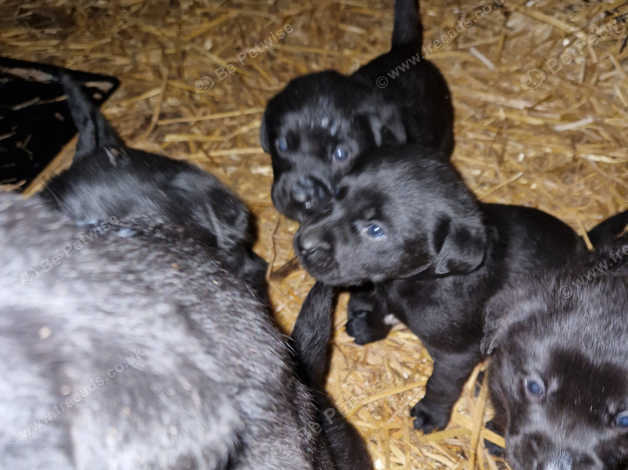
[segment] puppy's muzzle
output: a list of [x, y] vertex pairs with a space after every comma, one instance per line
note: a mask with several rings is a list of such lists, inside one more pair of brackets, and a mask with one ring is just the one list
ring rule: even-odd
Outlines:
[[295, 245], [298, 255], [309, 271], [312, 270], [316, 272], [323, 271], [331, 265], [333, 257], [333, 251], [331, 243], [323, 239], [317, 231], [311, 230], [296, 234]]
[[327, 204], [331, 198], [331, 189], [320, 179], [310, 175], [306, 176], [301, 176], [296, 182], [292, 188], [291, 192], [292, 198], [296, 203], [308, 211], [316, 211], [321, 207]]

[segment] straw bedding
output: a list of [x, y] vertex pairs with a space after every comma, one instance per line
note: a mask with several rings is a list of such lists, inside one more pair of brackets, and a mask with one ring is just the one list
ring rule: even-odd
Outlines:
[[[295, 75], [328, 68], [349, 72], [388, 48], [392, 27], [392, 0], [313, 0], [298, 2], [283, 0], [122, 0], [40, 1], [4, 0], [0, 5], [0, 54], [118, 76], [123, 85], [103, 110], [131, 145], [190, 161], [215, 174], [241, 195], [258, 217], [259, 239], [256, 250], [278, 270], [293, 258], [291, 241], [296, 225], [277, 214], [269, 198], [272, 175], [269, 158], [258, 145], [259, 120], [266, 100]], [[626, 142], [628, 122], [628, 50], [626, 46], [628, 4], [623, 1], [541, 0], [491, 2], [487, 0], [423, 0], [422, 5], [426, 55], [440, 67], [451, 86], [456, 113], [456, 148], [453, 160], [472, 190], [484, 201], [530, 205], [558, 216], [581, 234], [606, 217], [628, 207], [628, 152]], [[482, 426], [490, 416], [486, 387], [476, 380], [477, 369], [455, 409], [450, 427], [427, 437], [413, 430], [408, 408], [422, 397], [432, 362], [416, 337], [399, 325], [386, 340], [364, 347], [355, 346], [344, 331], [346, 297], [337, 311], [332, 367], [328, 387], [340, 409], [350, 416], [368, 442], [377, 469], [424, 469], [503, 468], [503, 461], [489, 457], [481, 445], [485, 437], [500, 441]], [[271, 295], [279, 323], [288, 331], [313, 280], [298, 268], [271, 276]], [[50, 174], [67, 164], [72, 151], [66, 151], [27, 192], [35, 192]]]

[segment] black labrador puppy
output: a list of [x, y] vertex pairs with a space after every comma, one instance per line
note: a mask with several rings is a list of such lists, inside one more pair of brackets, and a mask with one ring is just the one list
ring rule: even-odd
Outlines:
[[[362, 440], [326, 396], [321, 386], [328, 359], [327, 346], [331, 331], [333, 289], [318, 284], [304, 305], [298, 319], [292, 348], [274, 325], [264, 303], [220, 260], [224, 257], [187, 226], [160, 223], [149, 217], [110, 219], [82, 229], [66, 216], [45, 206], [37, 197], [26, 201], [6, 193], [0, 197], [0, 292], [0, 349], [3, 359], [0, 365], [0, 468], [19, 470], [47, 469], [64, 470], [152, 469], [187, 470], [244, 469], [285, 470], [371, 469], [371, 463]], [[303, 327], [315, 323], [320, 328]]]
[[217, 248], [223, 263], [230, 267], [231, 271], [250, 285], [260, 287], [257, 293], [265, 299], [266, 291], [264, 282], [266, 263], [252, 251], [255, 234], [255, 227], [250, 213], [242, 201], [212, 175], [188, 163], [128, 148], [109, 123], [76, 83], [68, 75], [61, 75], [60, 80], [63, 85], [74, 122], [79, 132], [79, 138], [73, 163], [69, 169], [51, 180], [44, 192], [45, 198], [79, 224], [88, 225], [114, 217], [121, 219], [140, 216], [151, 217], [154, 221], [194, 227], [193, 233], [199, 236], [204, 243]]
[[[573, 230], [554, 217], [532, 208], [478, 202], [450, 163], [427, 157], [425, 148], [406, 146], [372, 151], [362, 156], [340, 183], [335, 196], [327, 211], [304, 222], [295, 236], [295, 249], [305, 269], [319, 281], [336, 286], [358, 285], [369, 282], [375, 284], [374, 303], [376, 308], [366, 314], [351, 319], [346, 330], [360, 345], [384, 338], [390, 329], [390, 314], [404, 323], [423, 341], [434, 362], [433, 372], [427, 384], [426, 395], [412, 410], [415, 427], [426, 432], [443, 428], [448, 422], [451, 409], [472, 369], [482, 358], [480, 347], [484, 322], [483, 313], [486, 301], [510, 281], [525, 273], [540, 272], [562, 264], [568, 258], [586, 251], [585, 245]], [[621, 231], [628, 220], [628, 211], [593, 229], [589, 236], [593, 242]]]
[[503, 424], [507, 443], [506, 456], [513, 470], [537, 469], [546, 470], [625, 470], [628, 466], [628, 235], [600, 252], [591, 254], [563, 269], [526, 279], [500, 291], [487, 305], [483, 346], [486, 353], [493, 353], [490, 369], [490, 389], [496, 412], [495, 420]]
[[394, 26], [391, 51], [377, 57], [348, 77], [332, 70], [296, 77], [280, 92], [269, 101], [264, 114], [260, 133], [262, 148], [271, 155], [274, 175], [272, 198], [275, 208], [288, 217], [300, 221], [315, 211], [334, 194], [336, 181], [365, 150], [383, 145], [416, 142], [442, 150], [442, 158], [448, 158], [453, 148], [453, 111], [449, 90], [443, 77], [436, 66], [422, 57], [422, 28], [417, 0], [395, 0]]
[[[450, 94], [445, 80], [437, 67], [422, 56], [422, 30], [418, 0], [396, 0], [391, 50], [377, 57], [348, 77], [333, 70], [297, 77], [268, 102], [263, 118], [260, 134], [262, 148], [271, 155], [274, 177], [271, 196], [277, 210], [288, 217], [301, 222], [321, 209], [335, 193], [337, 183], [365, 150], [381, 146], [416, 142], [439, 151], [429, 153], [444, 160], [448, 159], [453, 149], [453, 111]], [[373, 292], [369, 285], [353, 288], [348, 308], [349, 318], [368, 314], [373, 308]]]

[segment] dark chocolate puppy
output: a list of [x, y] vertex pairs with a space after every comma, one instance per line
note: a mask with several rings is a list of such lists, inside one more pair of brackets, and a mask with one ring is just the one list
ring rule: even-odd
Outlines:
[[316, 211], [334, 194], [336, 182], [365, 150], [383, 145], [415, 142], [441, 150], [442, 158], [447, 159], [453, 148], [453, 111], [449, 92], [445, 80], [433, 64], [422, 57], [422, 28], [417, 0], [396, 0], [394, 26], [391, 51], [377, 57], [349, 76], [333, 71], [326, 71], [295, 78], [279, 93], [269, 101], [263, 118], [261, 130], [261, 145], [271, 155], [274, 175], [272, 198], [275, 207], [286, 216], [299, 221]]
[[507, 444], [506, 457], [513, 470], [623, 470], [628, 468], [628, 236], [624, 237], [601, 252], [589, 255], [561, 270], [528, 277], [502, 290], [488, 302], [483, 346], [487, 353], [493, 352], [490, 369], [490, 389], [496, 412], [495, 421], [503, 424]]
[[92, 224], [114, 217], [121, 219], [140, 216], [152, 218], [156, 222], [191, 226], [203, 242], [219, 249], [218, 253], [231, 271], [251, 285], [261, 286], [259, 294], [265, 297], [264, 279], [266, 263], [252, 251], [255, 227], [248, 209], [236, 196], [212, 175], [188, 163], [128, 148], [108, 122], [75, 82], [67, 76], [61, 76], [62, 81], [75, 124], [79, 132], [79, 139], [73, 163], [69, 169], [50, 181], [43, 196], [79, 224]]
[[310, 348], [310, 344], [328, 344], [333, 293], [329, 289], [318, 292], [317, 302], [305, 303], [298, 322], [320, 321], [325, 328], [295, 335], [293, 348], [308, 353], [295, 355], [271, 320], [266, 308], [221, 260], [218, 250], [198, 241], [190, 227], [156, 223], [149, 217], [106, 221], [84, 229], [35, 198], [25, 201], [15, 195], [1, 194], [0, 199], [0, 292], [0, 393], [0, 468], [16, 470], [54, 469], [59, 470], [199, 470], [232, 469], [297, 470], [370, 469], [370, 462], [358, 435], [349, 427], [318, 386], [328, 360], [327, 348]]
[[[465, 186], [457, 172], [451, 164], [427, 157], [425, 148], [406, 146], [372, 151], [364, 155], [341, 181], [333, 201], [326, 212], [305, 221], [295, 236], [295, 249], [304, 267], [319, 281], [336, 286], [375, 284], [375, 308], [367, 315], [351, 318], [347, 329], [360, 345], [386, 337], [389, 330], [388, 314], [402, 321], [422, 340], [434, 361], [434, 370], [427, 384], [426, 395], [412, 410], [416, 427], [427, 432], [444, 427], [448, 423], [451, 409], [472, 369], [481, 359], [480, 345], [485, 302], [509, 281], [529, 272], [541, 272], [564, 263], [568, 258], [586, 252], [586, 246], [573, 230], [554, 217], [533, 208], [479, 203]], [[627, 211], [590, 232], [593, 242], [622, 230], [628, 219]]]

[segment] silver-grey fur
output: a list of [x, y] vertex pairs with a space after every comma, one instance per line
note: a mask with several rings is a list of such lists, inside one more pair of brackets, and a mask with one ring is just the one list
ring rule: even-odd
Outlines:
[[308, 388], [295, 377], [290, 351], [261, 303], [243, 283], [215, 262], [215, 250], [197, 242], [182, 228], [153, 225], [148, 220], [109, 221], [85, 231], [64, 216], [45, 207], [39, 199], [25, 200], [7, 194], [0, 196], [0, 351], [0, 468], [13, 470], [188, 469], [334, 469], [316, 419], [317, 411]]

